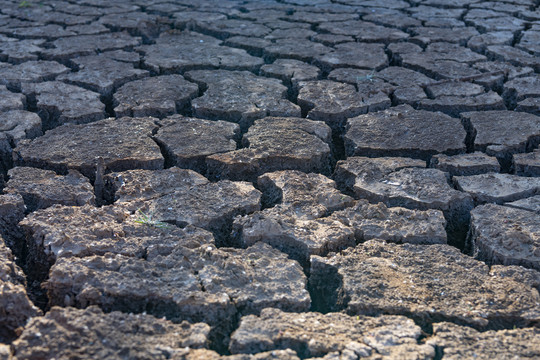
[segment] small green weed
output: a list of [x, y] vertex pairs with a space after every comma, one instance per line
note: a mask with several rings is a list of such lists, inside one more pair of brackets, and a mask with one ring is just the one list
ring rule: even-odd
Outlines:
[[26, 0], [24, 0], [20, 2], [18, 6], [20, 7], [18, 8], [24, 8], [31, 7], [32, 5], [32, 3]]
[[373, 82], [373, 80], [375, 75], [375, 71], [373, 70], [368, 74], [364, 76], [357, 76], [357, 82], [361, 82], [366, 81]]
[[153, 213], [146, 214], [140, 209], [138, 209], [137, 212], [138, 216], [135, 222], [141, 224], [157, 228], [165, 228], [169, 227], [169, 224], [164, 222], [153, 219]]

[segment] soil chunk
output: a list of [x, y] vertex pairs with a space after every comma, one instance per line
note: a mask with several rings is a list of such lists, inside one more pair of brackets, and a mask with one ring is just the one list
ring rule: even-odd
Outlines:
[[197, 96], [199, 92], [199, 87], [195, 84], [186, 80], [180, 75], [162, 75], [129, 82], [119, 88], [113, 95], [113, 104], [116, 117], [130, 116], [137, 117], [152, 116], [160, 118], [184, 111], [189, 109], [191, 100]]
[[307, 39], [293, 39], [286, 38], [282, 39], [278, 39], [267, 46], [264, 47], [263, 54], [264, 58], [268, 60], [272, 60], [280, 58], [288, 58], [310, 63], [314, 61], [314, 59], [331, 51], [333, 48], [324, 45]]
[[330, 252], [336, 252], [355, 245], [354, 229], [345, 226], [335, 219], [325, 218], [308, 219], [295, 216], [294, 210], [282, 205], [279, 205], [273, 208], [235, 219], [232, 230], [232, 240], [235, 245], [245, 247], [260, 242], [266, 243], [286, 253], [293, 259], [298, 260], [303, 267], [309, 267], [309, 256], [314, 255], [326, 256]]
[[507, 203], [504, 205], [511, 207], [522, 209], [535, 212], [540, 214], [540, 195], [536, 195], [531, 197], [530, 197], [519, 200], [512, 202]]
[[452, 176], [468, 176], [500, 171], [500, 166], [496, 158], [481, 152], [476, 152], [472, 153], [462, 154], [450, 156], [439, 154], [433, 156], [430, 161], [430, 167], [435, 168], [448, 173]]
[[528, 77], [522, 77], [514, 79], [504, 84], [504, 89], [503, 96], [505, 100], [511, 106], [516, 106], [518, 102], [520, 102], [528, 98], [540, 98], [540, 76], [530, 76]]
[[473, 246], [476, 257], [490, 263], [509, 265], [520, 265], [534, 269], [540, 270], [540, 243], [538, 237], [538, 227], [540, 223], [540, 215], [525, 210], [492, 204], [476, 207], [471, 213], [471, 227], [468, 239]]
[[489, 173], [469, 176], [454, 176], [453, 183], [458, 190], [469, 193], [473, 198], [477, 204], [490, 203], [496, 203], [501, 204], [505, 202], [509, 202], [532, 196], [540, 193], [540, 178], [525, 177], [508, 174]]
[[221, 41], [212, 37], [190, 32], [175, 34], [164, 33], [157, 39], [155, 44], [142, 46], [136, 49], [144, 54], [143, 59], [145, 66], [155, 73], [162, 74], [169, 74], [201, 69], [210, 69], [245, 70], [254, 71], [258, 69], [263, 63], [262, 59], [250, 55], [244, 50], [220, 45]]
[[16, 265], [11, 252], [0, 235], [0, 295], [0, 334], [0, 342], [9, 342], [15, 339], [31, 317], [42, 315], [41, 310], [34, 306], [28, 297], [25, 289], [26, 283], [25, 275], [20, 268]]
[[32, 139], [42, 135], [42, 122], [40, 118], [37, 114], [23, 110], [10, 110], [12, 111], [0, 112], [0, 131], [7, 135], [10, 142], [16, 146], [22, 139]]
[[540, 117], [527, 113], [508, 111], [486, 111], [482, 112], [474, 112], [462, 113], [461, 117], [468, 134], [468, 138], [474, 142], [474, 149], [485, 152], [489, 155], [497, 157], [504, 165], [509, 167], [511, 162], [512, 154], [529, 151], [536, 147], [540, 142], [540, 128], [538, 125], [540, 121]]
[[358, 91], [352, 84], [345, 84], [328, 80], [319, 80], [321, 81], [301, 82], [299, 86], [298, 103], [309, 119], [325, 121], [332, 129], [341, 129], [346, 119], [362, 114], [385, 109], [391, 106], [391, 102], [387, 94], [380, 91], [374, 91], [373, 93]]
[[528, 98], [518, 103], [515, 110], [519, 112], [527, 112], [540, 116], [540, 98]]
[[214, 244], [214, 238], [210, 233], [199, 228], [189, 226], [183, 229], [159, 223], [157, 219], [144, 217], [145, 213], [132, 214], [124, 208], [116, 206], [107, 206], [99, 208], [89, 205], [78, 207], [55, 205], [46, 209], [36, 211], [24, 219], [20, 224], [25, 233], [29, 252], [27, 261], [33, 270], [31, 274], [36, 277], [44, 279], [48, 273], [48, 269], [56, 262], [57, 258], [68, 257], [80, 257], [110, 254], [118, 254], [135, 258], [143, 258], [148, 252], [163, 248], [174, 248], [175, 246], [196, 247], [202, 244]]
[[83, 35], [60, 38], [52, 42], [53, 47], [42, 51], [42, 54], [45, 59], [56, 59], [62, 61], [66, 61], [73, 57], [90, 55], [94, 55], [98, 52], [103, 52], [109, 50], [128, 49], [141, 44], [141, 39], [136, 37], [131, 36], [125, 32], [115, 32], [111, 33], [92, 35]]
[[347, 156], [396, 156], [415, 157], [427, 160], [433, 155], [438, 153], [455, 154], [464, 153], [466, 149], [465, 144], [466, 133], [459, 121], [441, 113], [435, 113], [426, 111], [416, 110], [407, 105], [402, 105], [377, 113], [357, 116], [348, 120], [344, 139]]
[[458, 116], [460, 113], [474, 111], [502, 110], [506, 110], [503, 99], [495, 92], [492, 91], [471, 97], [461, 96], [442, 96], [435, 99], [424, 99], [420, 100], [418, 108], [433, 111], [440, 111], [453, 116]]
[[516, 357], [531, 358], [540, 356], [540, 348], [537, 340], [540, 335], [540, 331], [535, 327], [530, 328], [480, 332], [474, 329], [445, 322], [439, 323], [433, 325], [434, 337], [427, 341], [427, 344], [440, 348], [444, 353], [444, 357], [453, 360], [471, 356], [477, 359], [508, 358]]
[[26, 208], [22, 196], [15, 194], [4, 194], [0, 196], [0, 235], [2, 236], [5, 243], [11, 250], [16, 258], [21, 259], [23, 258], [23, 254], [26, 250], [26, 245], [23, 232], [18, 225], [19, 222], [24, 219]]
[[223, 179], [256, 181], [257, 177], [267, 172], [282, 170], [299, 170], [307, 173], [318, 172], [329, 175], [330, 170], [331, 158], [331, 129], [322, 122], [299, 118], [277, 117], [267, 117], [255, 121], [254, 125], [250, 127], [247, 133], [243, 136], [242, 143], [245, 147], [235, 151], [207, 156], [206, 162], [209, 177], [213, 179]]
[[154, 318], [150, 315], [138, 315], [115, 312], [104, 314], [96, 305], [83, 310], [68, 308], [53, 307], [44, 317], [34, 318], [13, 345], [17, 357], [30, 359], [39, 357], [54, 358], [67, 358], [73, 356], [115, 359], [127, 358], [152, 359], [159, 359], [174, 358], [177, 353], [182, 352], [185, 347], [196, 348], [206, 347], [208, 343], [209, 326], [202, 323], [191, 324], [186, 321], [176, 325], [167, 320]]
[[44, 129], [48, 130], [63, 124], [69, 123], [76, 124], [83, 124], [92, 122], [106, 118], [105, 108], [105, 104], [100, 101], [100, 94], [72, 85], [57, 81], [51, 81], [40, 83], [24, 83], [21, 91], [31, 99], [35, 99], [37, 110], [42, 120]]
[[473, 207], [473, 200], [470, 195], [456, 190], [448, 184], [448, 175], [440, 170], [422, 168], [410, 160], [397, 158], [392, 161], [358, 157], [354, 157], [347, 160], [338, 162], [334, 176], [342, 190], [350, 189], [358, 199], [366, 199], [372, 203], [382, 202], [388, 206], [397, 206], [420, 210], [434, 209], [442, 211], [447, 222], [448, 241], [452, 244], [462, 247], [469, 220], [469, 212]]
[[384, 51], [384, 47], [382, 44], [354, 43], [344, 43], [335, 45], [333, 51], [324, 54], [316, 58], [317, 63], [319, 63], [324, 71], [328, 72], [336, 68], [343, 67], [348, 67], [364, 69], [380, 70], [388, 65], [388, 59]]
[[154, 138], [166, 153], [168, 165], [191, 169], [201, 173], [206, 173], [206, 168], [205, 159], [211, 155], [236, 150], [237, 146], [236, 141], [239, 137], [240, 129], [238, 125], [233, 123], [222, 121], [213, 121], [174, 115], [161, 121], [161, 126]]
[[492, 45], [487, 47], [487, 53], [490, 59], [508, 62], [513, 65], [518, 66], [527, 66], [533, 68], [537, 73], [540, 69], [540, 59], [536, 56], [532, 55], [527, 52], [511, 46], [507, 45]]
[[133, 168], [152, 169], [162, 169], [164, 161], [158, 145], [149, 137], [157, 127], [153, 118], [125, 118], [115, 119], [111, 118], [92, 123], [80, 125], [68, 124], [61, 126], [49, 131], [43, 136], [27, 142], [22, 142], [14, 149], [15, 163], [18, 166], [36, 167], [55, 171], [66, 175], [69, 169], [75, 169], [91, 180], [95, 178], [96, 165], [98, 157], [102, 157], [108, 171], [120, 171]]
[[306, 278], [297, 262], [287, 259], [286, 255], [261, 242], [247, 249], [216, 248], [211, 244], [192, 249], [178, 247], [149, 253], [145, 260], [119, 255], [92, 256], [81, 258], [61, 258], [51, 269], [48, 284], [51, 305], [73, 305], [81, 307], [95, 304], [107, 311], [119, 311], [140, 313], [145, 311], [157, 317], [164, 317], [175, 322], [186, 320], [193, 322], [205, 322], [213, 327], [211, 337], [218, 334], [225, 335], [230, 332], [236, 314], [257, 313], [265, 307], [276, 307], [288, 311], [306, 311], [310, 305], [310, 298], [306, 288]]
[[320, 357], [336, 352], [344, 355], [353, 354], [357, 356], [368, 357], [373, 354], [398, 357], [415, 352], [424, 356], [434, 355], [434, 349], [428, 345], [418, 345], [417, 341], [422, 331], [413, 321], [402, 316], [393, 316], [385, 315], [378, 317], [359, 316], [355, 317], [340, 313], [321, 314], [316, 312], [300, 313], [286, 313], [277, 309], [264, 309], [260, 316], [249, 315], [242, 318], [239, 327], [233, 334], [231, 338], [230, 349], [233, 354], [240, 353], [254, 353], [265, 351], [288, 348], [297, 352], [302, 358], [313, 357]]
[[[298, 217], [305, 216], [309, 218], [316, 218], [326, 216], [335, 211], [340, 210], [353, 205], [353, 199], [337, 190], [335, 182], [323, 175], [312, 173], [307, 174], [296, 170], [286, 170], [263, 174], [257, 180], [257, 186], [263, 193], [262, 202], [265, 207], [269, 207], [278, 203], [286, 205], [292, 205]], [[313, 213], [313, 209], [318, 209], [314, 212]], [[316, 193], [312, 192], [316, 189]]]
[[38, 209], [46, 208], [56, 204], [76, 206], [81, 206], [86, 204], [95, 205], [94, 189], [86, 177], [75, 170], [70, 170], [66, 176], [56, 175], [54, 171], [25, 167], [16, 167], [8, 171], [10, 179], [7, 183], [4, 193], [19, 194], [23, 197], [28, 212], [32, 212]]
[[355, 233], [355, 237], [358, 243], [373, 239], [379, 239], [391, 242], [400, 243], [425, 244], [446, 244], [447, 240], [447, 235], [445, 229], [446, 221], [441, 211], [431, 209], [423, 211], [419, 210], [412, 210], [401, 207], [386, 207], [383, 203], [370, 204], [365, 200], [359, 200], [354, 206], [333, 213], [329, 219], [336, 219], [344, 225], [352, 227]]
[[248, 72], [218, 70], [220, 71], [192, 71], [185, 74], [187, 78], [197, 83], [204, 88], [208, 88], [203, 95], [192, 102], [193, 116], [211, 119], [217, 119], [235, 122], [240, 124], [241, 128], [245, 129], [256, 119], [268, 116], [300, 116], [300, 108], [286, 99], [287, 95], [287, 89], [279, 80], [255, 76]]
[[525, 176], [540, 177], [540, 150], [536, 150], [530, 153], [520, 154], [514, 154], [513, 157], [512, 169], [516, 175]]
[[456, 27], [450, 28], [428, 27], [415, 27], [408, 30], [412, 32], [413, 36], [409, 41], [425, 45], [433, 43], [440, 42], [456, 43], [464, 46], [471, 37], [479, 35], [479, 32], [473, 27]]
[[23, 110], [26, 105], [26, 97], [22, 94], [9, 91], [5, 85], [0, 85], [0, 111], [5, 112], [11, 110]]
[[114, 185], [116, 204], [121, 204], [132, 211], [140, 210], [158, 220], [183, 227], [189, 224], [207, 229], [214, 233], [219, 244], [224, 244], [228, 238], [233, 217], [237, 215], [249, 214], [260, 209], [261, 193], [250, 184], [246, 182], [233, 182], [225, 179], [212, 184], [205, 178], [191, 170], [173, 168], [157, 171], [137, 170], [107, 175], [106, 181]]
[[200, 22], [196, 23], [195, 29], [207, 34], [223, 39], [232, 36], [242, 36], [263, 37], [269, 33], [270, 33], [271, 29], [261, 24], [254, 23], [250, 23], [235, 19], [215, 19], [214, 21], [208, 22]]
[[54, 80], [58, 76], [64, 74], [69, 73], [70, 69], [60, 63], [53, 61], [30, 61], [15, 65], [1, 63], [0, 68], [0, 83], [6, 86], [9, 90], [20, 92], [23, 84], [48, 81]]
[[30, 61], [35, 61], [39, 59], [39, 54], [45, 49], [41, 46], [47, 41], [44, 39], [29, 39], [19, 40], [12, 38], [5, 38], [7, 39], [0, 44], [0, 58], [2, 61], [6, 61], [12, 64], [18, 64]]
[[149, 75], [148, 71], [137, 69], [131, 64], [114, 60], [105, 55], [101, 54], [99, 55], [88, 56], [74, 59], [73, 61], [79, 68], [79, 72], [60, 75], [57, 79], [71, 84], [80, 86], [92, 91], [98, 92], [102, 96], [109, 98], [116, 89], [127, 82], [140, 79]]
[[[314, 298], [315, 307], [333, 311], [343, 310], [352, 315], [407, 314], [423, 326], [432, 321], [446, 321], [471, 326], [478, 329], [494, 329], [510, 326], [526, 326], [537, 321], [540, 315], [537, 304], [540, 299], [537, 290], [523, 283], [514, 277], [496, 278], [490, 276], [488, 266], [461, 253], [456, 249], [447, 245], [433, 245], [429, 246], [408, 244], [398, 245], [372, 240], [328, 258], [313, 256], [311, 260], [311, 270], [310, 285], [318, 298]], [[510, 291], [520, 296], [509, 295]]]
[[292, 59], [278, 59], [271, 64], [263, 65], [261, 68], [261, 75], [275, 77], [283, 81], [283, 83], [295, 89], [297, 88], [300, 81], [307, 81], [316, 80], [320, 75], [321, 71], [316, 67], [300, 61]]

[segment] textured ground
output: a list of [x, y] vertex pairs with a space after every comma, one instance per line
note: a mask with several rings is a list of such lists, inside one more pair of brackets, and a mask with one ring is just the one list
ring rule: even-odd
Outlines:
[[307, 359], [497, 359], [540, 358], [540, 6], [539, 0], [72, 0], [2, 0], [0, 14], [0, 359], [218, 359], [222, 360]]

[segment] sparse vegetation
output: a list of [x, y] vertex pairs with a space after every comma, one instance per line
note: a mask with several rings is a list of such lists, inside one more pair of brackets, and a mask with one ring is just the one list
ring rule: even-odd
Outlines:
[[357, 82], [361, 82], [366, 81], [373, 82], [374, 74], [375, 76], [375, 71], [373, 70], [368, 74], [364, 76], [358, 76], [357, 78]]
[[139, 209], [135, 212], [139, 215], [135, 221], [137, 223], [157, 228], [165, 228], [169, 227], [169, 224], [158, 220], [153, 219], [153, 213], [146, 214], [140, 209]]

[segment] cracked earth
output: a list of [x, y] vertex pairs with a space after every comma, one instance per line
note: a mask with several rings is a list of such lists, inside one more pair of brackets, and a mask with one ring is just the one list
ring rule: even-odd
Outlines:
[[312, 359], [540, 359], [540, 0], [113, 0], [2, 0], [0, 18], [0, 359], [217, 359], [221, 360]]

